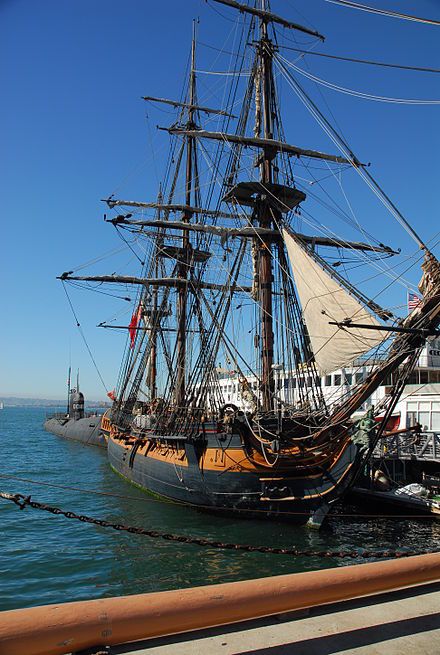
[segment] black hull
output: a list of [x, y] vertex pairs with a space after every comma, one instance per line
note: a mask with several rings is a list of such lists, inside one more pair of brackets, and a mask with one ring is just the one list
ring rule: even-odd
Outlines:
[[349, 488], [358, 471], [359, 456], [357, 447], [350, 442], [332, 468], [318, 476], [310, 477], [295, 477], [293, 472], [283, 474], [274, 469], [215, 470], [200, 466], [200, 460], [192, 443], [185, 443], [185, 461], [179, 463], [175, 461], [166, 462], [145, 454], [133, 452], [132, 447], [127, 447], [121, 442], [110, 437], [108, 441], [108, 456], [110, 464], [117, 473], [148, 492], [166, 499], [201, 509], [247, 517], [288, 519], [296, 523], [305, 523], [320, 508], [335, 501]]
[[101, 416], [93, 416], [76, 420], [63, 418], [50, 418], [45, 421], [44, 425], [44, 429], [60, 437], [80, 442], [87, 445], [102, 447], [106, 448], [106, 440], [101, 431]]

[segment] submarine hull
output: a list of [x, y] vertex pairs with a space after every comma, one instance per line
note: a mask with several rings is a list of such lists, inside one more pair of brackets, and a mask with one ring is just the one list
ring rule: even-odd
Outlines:
[[89, 445], [106, 448], [106, 440], [101, 430], [101, 416], [96, 415], [88, 417], [84, 417], [76, 420], [72, 419], [57, 417], [52, 417], [47, 419], [44, 424], [44, 429], [60, 437], [80, 442]]

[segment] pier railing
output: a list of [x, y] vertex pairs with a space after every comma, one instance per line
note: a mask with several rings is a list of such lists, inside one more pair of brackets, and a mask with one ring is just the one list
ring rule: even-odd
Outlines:
[[440, 462], [440, 433], [434, 432], [426, 432], [418, 434], [408, 432], [391, 436], [381, 439], [374, 453], [375, 457], [406, 460], [419, 460]]
[[[109, 646], [220, 626], [304, 609], [438, 581], [440, 577], [440, 553], [431, 553], [412, 557], [312, 571], [184, 589], [86, 601], [81, 601], [0, 612], [0, 653], [7, 655], [64, 655], [66, 650], [85, 653], [106, 652]], [[323, 651], [329, 652], [323, 643]]]

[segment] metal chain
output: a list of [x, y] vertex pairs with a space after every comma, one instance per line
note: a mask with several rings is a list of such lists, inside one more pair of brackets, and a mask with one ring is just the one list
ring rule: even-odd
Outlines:
[[248, 544], [237, 544], [212, 540], [200, 537], [179, 535], [133, 526], [128, 526], [67, 511], [46, 504], [31, 500], [31, 496], [25, 496], [21, 494], [12, 494], [5, 492], [0, 492], [0, 498], [11, 501], [22, 510], [27, 506], [49, 512], [55, 515], [62, 515], [70, 519], [75, 519], [79, 521], [130, 533], [143, 535], [153, 538], [188, 544], [194, 544], [199, 546], [231, 550], [298, 556], [310, 556], [332, 558], [362, 558], [366, 559], [375, 558], [396, 558], [438, 552], [430, 550], [389, 550], [373, 551], [361, 549], [352, 551], [304, 550], [299, 549], [264, 546], [259, 546]]

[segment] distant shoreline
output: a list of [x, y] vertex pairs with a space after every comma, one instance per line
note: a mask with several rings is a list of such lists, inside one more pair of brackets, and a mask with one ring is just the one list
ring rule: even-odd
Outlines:
[[[8, 407], [45, 407], [49, 408], [58, 407], [66, 407], [66, 400], [55, 400], [32, 398], [23, 398], [12, 396], [7, 397], [3, 396], [0, 396], [0, 402], [2, 402], [5, 408]], [[111, 407], [111, 403], [103, 401], [85, 401], [85, 407], [101, 408], [103, 409]]]

